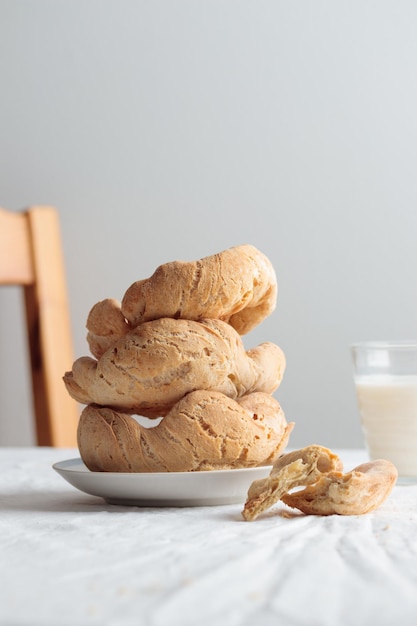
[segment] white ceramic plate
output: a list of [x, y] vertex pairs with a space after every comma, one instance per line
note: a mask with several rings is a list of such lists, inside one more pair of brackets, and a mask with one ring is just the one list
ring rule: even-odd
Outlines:
[[80, 458], [55, 463], [53, 467], [65, 480], [78, 489], [88, 494], [101, 497], [110, 504], [142, 506], [176, 506], [181, 507], [196, 506], [219, 505], [245, 502], [249, 486], [255, 480], [268, 476], [272, 466], [253, 468], [191, 472], [143, 473], [126, 473], [90, 472]]

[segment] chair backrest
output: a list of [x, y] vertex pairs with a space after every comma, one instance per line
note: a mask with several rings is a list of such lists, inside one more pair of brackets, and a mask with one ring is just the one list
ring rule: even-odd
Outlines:
[[73, 350], [66, 282], [58, 214], [54, 208], [36, 206], [20, 212], [0, 209], [0, 285], [19, 285], [23, 287], [29, 349], [37, 444], [58, 447], [71, 447], [76, 445], [76, 433], [78, 418], [78, 405], [69, 397], [62, 380], [63, 373], [72, 368]]

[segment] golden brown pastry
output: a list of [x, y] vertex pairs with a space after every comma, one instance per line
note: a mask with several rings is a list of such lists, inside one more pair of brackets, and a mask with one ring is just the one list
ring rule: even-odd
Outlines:
[[337, 514], [342, 515], [359, 515], [367, 513], [379, 507], [386, 499], [391, 492], [398, 475], [396, 467], [390, 462], [386, 460], [377, 460], [359, 465], [350, 472], [344, 474], [340, 472], [331, 472], [320, 477], [318, 481], [302, 490], [291, 494], [282, 495], [281, 500], [289, 506], [300, 510], [306, 514], [323, 515]]
[[293, 424], [287, 424], [280, 405], [272, 396], [262, 393], [252, 393], [235, 401], [218, 392], [198, 390], [187, 395], [177, 403], [160, 423], [152, 428], [145, 428], [129, 415], [116, 412], [112, 409], [90, 405], [82, 413], [78, 430], [78, 443], [81, 456], [88, 468], [93, 471], [126, 472], [157, 472], [190, 471], [250, 467], [272, 463], [286, 446]]
[[247, 498], [242, 515], [246, 521], [255, 520], [261, 513], [279, 501], [284, 495], [294, 488], [315, 483], [323, 474], [342, 469], [342, 464], [338, 456], [328, 449], [318, 445], [311, 445], [301, 449], [293, 451], [283, 455], [275, 462], [268, 478], [254, 481], [249, 488]]
[[133, 283], [126, 292], [122, 300], [121, 309], [124, 316], [133, 327], [144, 322], [164, 317], [198, 320], [205, 318], [220, 319], [230, 323], [241, 336], [250, 331], [275, 309], [277, 296], [277, 284], [275, 272], [269, 259], [252, 245], [240, 245], [193, 262], [173, 261], [159, 266], [150, 278]]
[[91, 310], [88, 316], [86, 325], [88, 330], [87, 339], [91, 353], [98, 359], [131, 329], [127, 321], [124, 317], [121, 311], [119, 302], [109, 298], [95, 304]]
[[227, 323], [219, 320], [209, 320], [194, 321], [163, 318], [142, 324], [121, 338], [97, 361], [89, 357], [81, 357], [74, 362], [72, 371], [65, 374], [64, 381], [71, 397], [84, 404], [93, 403], [149, 417], [163, 416], [187, 393], [200, 389], [221, 392], [233, 399], [255, 391], [271, 393], [279, 386], [285, 369], [285, 358], [281, 348], [268, 342], [246, 352], [241, 339], [237, 332]]

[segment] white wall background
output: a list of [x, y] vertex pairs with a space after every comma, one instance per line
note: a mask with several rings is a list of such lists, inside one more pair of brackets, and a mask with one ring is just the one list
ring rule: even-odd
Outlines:
[[[63, 233], [76, 357], [87, 353], [84, 324], [92, 304], [106, 296], [120, 298], [132, 281], [149, 276], [160, 263], [175, 259], [192, 260], [241, 243], [253, 243], [271, 258], [279, 280], [279, 297], [276, 312], [243, 340], [248, 348], [267, 340], [280, 344], [287, 354], [287, 372], [277, 395], [288, 417], [296, 422], [290, 445], [360, 446], [362, 442], [351, 374], [349, 344], [359, 339], [417, 338], [417, 294], [415, 272], [417, 265], [417, 4], [413, 1], [235, 0], [0, 0], [0, 205], [16, 210], [31, 204], [52, 204], [59, 208]], [[14, 287], [0, 293], [0, 445], [24, 445], [33, 442], [23, 340], [15, 326], [16, 317], [20, 323], [19, 294]]]

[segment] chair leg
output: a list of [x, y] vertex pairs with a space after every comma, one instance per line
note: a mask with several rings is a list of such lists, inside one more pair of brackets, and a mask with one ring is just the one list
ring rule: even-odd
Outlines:
[[28, 346], [31, 370], [31, 379], [37, 444], [43, 446], [52, 446], [54, 445], [51, 421], [50, 409], [42, 359], [42, 352], [40, 338], [40, 326], [38, 314], [38, 307], [36, 304], [36, 292], [34, 286], [28, 286], [24, 290], [27, 330]]
[[78, 406], [68, 394], [62, 379], [64, 372], [71, 368], [73, 360], [69, 312], [59, 225], [57, 212], [50, 207], [33, 207], [28, 210], [29, 225], [31, 232], [32, 249], [35, 279], [33, 287], [27, 287], [25, 296], [29, 341], [32, 362], [38, 444], [63, 447], [75, 447], [78, 418]]

